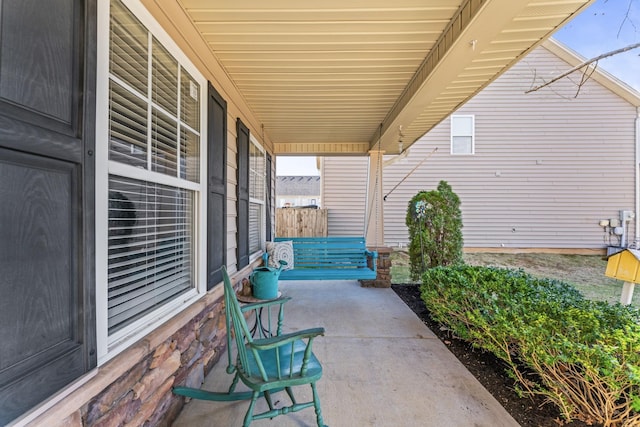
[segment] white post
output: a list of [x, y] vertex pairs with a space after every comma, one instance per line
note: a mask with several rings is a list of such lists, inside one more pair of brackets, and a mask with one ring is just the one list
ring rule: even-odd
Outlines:
[[634, 289], [635, 284], [630, 282], [625, 282], [623, 285], [620, 303], [623, 305], [630, 305], [632, 301], [632, 300]]
[[375, 247], [384, 246], [384, 218], [383, 195], [383, 159], [384, 151], [376, 150], [371, 150], [369, 153], [369, 170], [365, 215], [365, 235], [367, 247]]
[[635, 223], [634, 232], [635, 236], [634, 243], [636, 248], [639, 248], [640, 242], [640, 107], [637, 107], [637, 115], [635, 121]]

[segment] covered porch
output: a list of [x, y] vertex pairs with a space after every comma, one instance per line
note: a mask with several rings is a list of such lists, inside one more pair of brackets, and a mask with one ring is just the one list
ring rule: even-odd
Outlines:
[[[194, 384], [215, 366], [212, 380], [223, 367], [217, 358], [224, 345], [221, 275], [224, 266], [237, 282], [259, 265], [265, 245], [273, 236], [274, 171], [278, 156], [368, 156], [367, 246], [383, 246], [382, 156], [399, 154], [577, 14], [594, 0], [400, 0], [330, 0], [319, 2], [240, 0], [62, 0], [45, 2], [7, 2], [1, 17], [7, 36], [1, 38], [0, 118], [4, 132], [0, 145], [0, 175], [4, 200], [0, 207], [1, 334], [0, 369], [0, 424], [48, 426], [159, 425], [173, 418], [183, 403], [170, 392], [173, 385]], [[389, 290], [362, 289], [355, 283], [294, 283], [282, 286], [294, 299], [287, 324], [297, 327], [320, 323], [329, 332], [317, 347], [326, 371], [322, 394], [329, 425], [407, 425], [393, 421], [414, 417], [419, 425], [500, 425], [510, 419]], [[219, 426], [232, 414], [206, 415]]]
[[[364, 288], [356, 281], [280, 281], [282, 294], [294, 298], [285, 306], [285, 331], [321, 326], [326, 329], [326, 335], [317, 339], [314, 344], [314, 351], [323, 365], [324, 373], [318, 385], [325, 423], [331, 427], [372, 425], [389, 426], [514, 426], [519, 425], [390, 288]], [[211, 402], [194, 400], [186, 404], [173, 427], [231, 425], [241, 425], [249, 402]], [[296, 413], [280, 416], [272, 422], [265, 420], [255, 421], [252, 425], [315, 426], [315, 413], [311, 408]], [[232, 377], [226, 373], [226, 355], [206, 377], [203, 389], [223, 391], [228, 388]], [[306, 399], [311, 394], [309, 387], [299, 387], [297, 391]], [[283, 391], [274, 396], [274, 402], [281, 398], [288, 404], [288, 398]], [[262, 398], [258, 404], [267, 407]]]

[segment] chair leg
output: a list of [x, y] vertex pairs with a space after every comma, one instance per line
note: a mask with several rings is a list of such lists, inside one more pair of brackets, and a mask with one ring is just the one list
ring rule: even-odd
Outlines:
[[271, 397], [271, 394], [269, 390], [265, 390], [264, 392], [264, 396], [270, 410], [274, 410], [273, 405]]
[[232, 383], [230, 386], [228, 393], [230, 394], [234, 392], [235, 388], [238, 383], [239, 379], [239, 375], [238, 372], [236, 372], [233, 379]]
[[252, 399], [244, 419], [243, 427], [249, 427], [250, 424], [253, 418], [253, 415], [254, 407], [258, 398], [260, 394], [259, 392], [255, 391], [254, 391], [252, 395]]
[[285, 387], [285, 389], [293, 405], [296, 405], [297, 403], [291, 387]]
[[318, 427], [325, 427], [321, 411], [320, 402], [316, 387], [316, 383], [314, 381], [311, 385], [313, 395], [313, 399], [314, 405], [317, 421]]

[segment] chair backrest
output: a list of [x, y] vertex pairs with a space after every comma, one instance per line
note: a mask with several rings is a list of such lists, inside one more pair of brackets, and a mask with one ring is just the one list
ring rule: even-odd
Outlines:
[[[246, 344], [252, 341], [252, 337], [239, 303], [237, 297], [226, 268], [223, 266], [224, 297], [225, 301], [225, 314], [227, 330], [227, 341], [228, 347], [227, 349], [229, 365], [226, 371], [231, 374], [237, 369], [244, 369], [248, 364]], [[237, 358], [235, 361], [232, 355], [232, 340], [235, 339]]]
[[[269, 380], [269, 379], [258, 351], [249, 347], [253, 340], [251, 331], [247, 324], [243, 311], [239, 303], [234, 289], [225, 267], [223, 266], [223, 275], [225, 302], [225, 312], [227, 329], [228, 357], [229, 364], [227, 370], [228, 373], [233, 373], [236, 369], [246, 377], [260, 376], [264, 382]], [[232, 335], [235, 340], [237, 356], [234, 363], [232, 354]], [[248, 353], [251, 350], [251, 360], [255, 363], [250, 363]]]
[[[294, 333], [281, 334], [284, 314], [284, 303], [290, 299], [285, 297], [259, 303], [249, 304], [241, 308], [227, 271], [223, 266], [223, 274], [227, 331], [228, 355], [229, 365], [226, 371], [231, 374], [237, 371], [243, 379], [256, 383], [276, 382], [287, 378], [302, 377], [306, 375], [312, 356], [315, 361], [313, 370], [316, 375], [321, 374], [321, 367], [312, 354], [312, 342], [315, 337], [324, 334], [324, 328], [314, 328], [299, 330]], [[250, 313], [255, 316], [256, 323], [254, 328], [249, 329], [245, 316], [245, 312]], [[270, 307], [279, 307], [277, 317], [277, 325], [271, 321]], [[264, 325], [261, 320], [263, 309], [267, 311], [268, 322]], [[232, 355], [232, 339], [235, 339], [236, 357], [234, 362]], [[255, 340], [252, 335], [254, 331], [259, 335]], [[266, 331], [262, 330], [263, 326], [269, 327]]]

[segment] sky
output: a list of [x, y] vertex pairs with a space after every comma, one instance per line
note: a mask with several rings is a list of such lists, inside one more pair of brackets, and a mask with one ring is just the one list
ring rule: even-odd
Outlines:
[[278, 156], [276, 164], [276, 175], [281, 176], [295, 176], [299, 175], [304, 176], [318, 176], [319, 172], [316, 166], [316, 157], [300, 157]]
[[[561, 29], [555, 33], [553, 37], [586, 58], [592, 58], [604, 53], [636, 43], [640, 43], [640, 0], [598, 0]], [[630, 51], [600, 60], [598, 65], [635, 89], [640, 92], [640, 47]]]
[[[598, 0], [553, 35], [553, 37], [587, 59], [592, 58], [607, 52], [640, 42], [640, 0]], [[640, 91], [640, 47], [622, 54], [600, 60], [598, 66], [602, 68], [638, 91]], [[315, 157], [278, 157], [276, 175], [319, 175], [316, 165]]]

